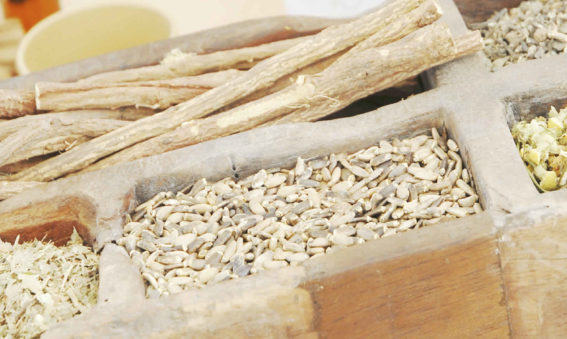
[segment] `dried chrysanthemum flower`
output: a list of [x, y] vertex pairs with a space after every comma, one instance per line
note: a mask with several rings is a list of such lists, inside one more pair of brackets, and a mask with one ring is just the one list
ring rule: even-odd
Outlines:
[[567, 108], [563, 108], [559, 113], [553, 106], [546, 117], [538, 117], [533, 119], [529, 122], [522, 121], [516, 124], [512, 130], [512, 134], [517, 145], [521, 156], [525, 163], [529, 171], [531, 178], [539, 189], [544, 192], [558, 189], [567, 186]]
[[51, 243], [36, 241], [19, 244], [17, 238], [14, 244], [0, 240], [0, 319], [0, 338], [25, 338], [36, 337], [56, 323], [70, 318], [82, 312], [96, 303], [98, 286], [98, 256], [88, 247], [84, 246], [81, 238], [75, 230], [66, 246], [57, 247]]

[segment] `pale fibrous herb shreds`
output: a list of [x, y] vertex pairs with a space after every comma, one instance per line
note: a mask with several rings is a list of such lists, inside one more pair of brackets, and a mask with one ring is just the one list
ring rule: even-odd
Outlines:
[[98, 284], [98, 256], [88, 247], [83, 245], [83, 241], [75, 230], [69, 242], [64, 246], [57, 246], [37, 240], [19, 244], [17, 239], [14, 244], [0, 240], [0, 338], [28, 338], [37, 337], [43, 332], [59, 322], [70, 318], [83, 312], [91, 306], [96, 304]]
[[559, 112], [552, 106], [547, 117], [542, 116], [535, 118], [528, 122], [524, 121], [518, 122], [513, 128], [512, 133], [519, 150], [520, 154], [526, 165], [530, 175], [536, 186], [543, 192], [554, 190], [565, 187], [567, 183], [567, 132], [565, 125], [567, 122], [567, 108], [563, 108]]
[[484, 39], [485, 53], [490, 60], [492, 70], [497, 70], [507, 65], [531, 59], [540, 59], [547, 56], [562, 54], [567, 51], [567, 0], [531, 0], [522, 2], [518, 7], [510, 9], [505, 8], [497, 12], [485, 22], [472, 24], [470, 28], [480, 29]]

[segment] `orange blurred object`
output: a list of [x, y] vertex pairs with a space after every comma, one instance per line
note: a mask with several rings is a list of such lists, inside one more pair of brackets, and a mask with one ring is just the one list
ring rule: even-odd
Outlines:
[[20, 19], [25, 30], [27, 31], [40, 20], [53, 13], [59, 10], [59, 4], [58, 0], [2, 0], [3, 2], [4, 13], [6, 18], [18, 18]]

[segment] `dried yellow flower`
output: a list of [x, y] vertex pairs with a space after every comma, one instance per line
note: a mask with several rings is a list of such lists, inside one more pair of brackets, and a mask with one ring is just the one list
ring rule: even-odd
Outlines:
[[522, 121], [516, 124], [512, 130], [512, 134], [517, 145], [521, 156], [525, 163], [532, 179], [538, 188], [544, 192], [558, 189], [567, 186], [567, 131], [565, 126], [567, 125], [567, 108], [563, 108], [559, 112], [552, 106], [547, 117], [538, 117], [533, 119], [529, 122]]
[[56, 323], [70, 318], [84, 311], [96, 302], [98, 286], [98, 256], [88, 247], [84, 246], [81, 238], [75, 230], [66, 246], [57, 247], [51, 243], [37, 241], [19, 244], [17, 239], [14, 244], [0, 240], [0, 317], [0, 338], [27, 338], [36, 337]]

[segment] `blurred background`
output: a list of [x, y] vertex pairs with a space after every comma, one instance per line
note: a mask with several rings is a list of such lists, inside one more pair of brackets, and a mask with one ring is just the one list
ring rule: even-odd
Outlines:
[[0, 17], [5, 21], [0, 21], [0, 79], [19, 74], [23, 74], [98, 55], [121, 49], [245, 20], [278, 15], [301, 15], [340, 18], [355, 16], [381, 4], [383, 0], [206, 0], [14, 0], [1, 0]]
[[[306, 15], [332, 17], [347, 17], [356, 15], [381, 3], [384, 0], [205, 0], [138, 0], [137, 2], [155, 6], [160, 8], [169, 16], [178, 30], [177, 34], [184, 34], [221, 25], [249, 19], [283, 14], [296, 15]], [[100, 2], [100, 0], [59, 0], [62, 9], [76, 6], [80, 6], [92, 3]]]

